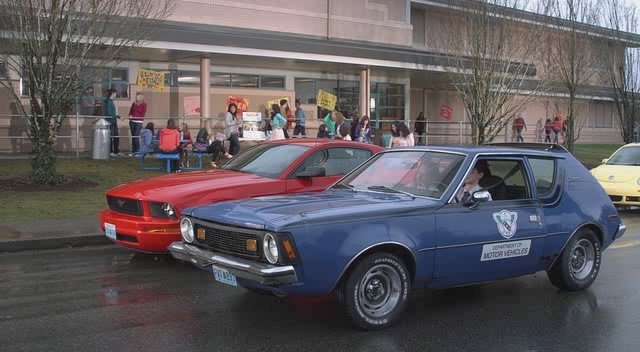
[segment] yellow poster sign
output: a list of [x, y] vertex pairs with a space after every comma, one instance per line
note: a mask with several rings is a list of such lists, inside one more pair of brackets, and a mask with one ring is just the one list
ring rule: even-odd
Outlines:
[[319, 89], [317, 93], [316, 101], [316, 105], [319, 107], [329, 110], [334, 110], [336, 105], [337, 97], [334, 95], [330, 93], [323, 90]]
[[142, 69], [138, 69], [137, 74], [137, 85], [141, 88], [152, 88], [159, 91], [162, 91], [164, 87], [164, 83], [165, 75], [163, 72], [158, 72], [150, 70]]
[[280, 102], [282, 100], [286, 100], [288, 104], [289, 100], [289, 98], [287, 97], [282, 97], [282, 98], [270, 100], [267, 101], [266, 106], [267, 109], [271, 109], [271, 107], [274, 103], [275, 104], [279, 106], [281, 105]]

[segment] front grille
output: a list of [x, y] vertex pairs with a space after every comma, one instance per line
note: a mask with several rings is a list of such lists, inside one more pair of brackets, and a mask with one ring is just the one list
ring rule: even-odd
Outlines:
[[143, 212], [140, 201], [131, 199], [107, 196], [107, 200], [109, 207], [112, 211], [129, 215], [138, 216], [142, 216]]
[[615, 202], [619, 202], [622, 201], [623, 197], [621, 196], [611, 195], [609, 196], [611, 200], [611, 201]]
[[631, 202], [640, 202], [640, 197], [628, 196], [630, 197], [626, 197], [626, 201]]
[[[205, 229], [205, 240], [195, 238], [198, 243], [218, 252], [235, 255], [251, 259], [260, 259], [261, 245], [259, 235], [254, 231], [238, 228], [234, 228], [213, 224], [204, 225], [199, 223], [194, 223], [194, 231], [197, 235], [198, 229]], [[258, 247], [255, 252], [246, 250], [247, 240], [257, 240]]]

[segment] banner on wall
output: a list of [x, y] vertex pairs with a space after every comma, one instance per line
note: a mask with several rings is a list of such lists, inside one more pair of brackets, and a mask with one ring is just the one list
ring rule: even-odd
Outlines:
[[316, 105], [319, 107], [329, 110], [334, 110], [336, 105], [337, 97], [334, 95], [330, 93], [323, 90], [319, 89], [317, 93], [316, 100]]
[[139, 68], [137, 72], [137, 85], [141, 88], [151, 88], [158, 91], [163, 91], [164, 87], [165, 74], [162, 72], [158, 72], [150, 70]]
[[[269, 110], [270, 110], [272, 105], [275, 104], [279, 106], [280, 106], [280, 101], [282, 100], [286, 100], [288, 104], [289, 102], [289, 98], [287, 97], [284, 97], [276, 99], [268, 100], [266, 104], [266, 109]], [[291, 109], [291, 106], [290, 107]]]
[[443, 119], [450, 120], [452, 119], [453, 114], [453, 110], [450, 106], [442, 104], [440, 108], [440, 115]]
[[243, 113], [248, 110], [248, 105], [249, 103], [247, 99], [243, 97], [235, 96], [228, 96], [226, 100], [226, 104], [227, 108], [230, 104], [234, 103], [236, 105], [237, 109], [236, 115], [242, 116]]
[[186, 116], [192, 116], [196, 115], [199, 116], [201, 111], [200, 106], [200, 96], [188, 96], [183, 98], [183, 102], [184, 114]]

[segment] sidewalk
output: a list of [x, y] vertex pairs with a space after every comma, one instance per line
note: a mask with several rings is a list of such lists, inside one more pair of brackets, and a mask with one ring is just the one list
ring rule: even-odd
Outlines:
[[103, 245], [112, 243], [104, 234], [97, 225], [97, 219], [94, 215], [90, 217], [81, 218], [54, 220], [34, 220], [29, 222], [21, 221], [14, 221], [0, 224], [0, 252], [12, 252], [28, 250], [52, 249], [70, 247], [78, 247], [96, 245]]

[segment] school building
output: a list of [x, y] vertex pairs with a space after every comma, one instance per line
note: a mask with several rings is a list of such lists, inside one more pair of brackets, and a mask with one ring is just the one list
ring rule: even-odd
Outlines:
[[[162, 127], [168, 117], [185, 118], [192, 130], [198, 128], [203, 118], [222, 118], [228, 96], [245, 98], [248, 103], [247, 111], [264, 113], [268, 101], [284, 97], [301, 100], [307, 116], [307, 135], [314, 135], [318, 124], [316, 95], [319, 88], [337, 96], [336, 110], [341, 111], [358, 111], [359, 115], [369, 115], [377, 128], [383, 129], [393, 120], [403, 120], [412, 126], [416, 118], [422, 111], [428, 123], [428, 144], [470, 143], [469, 128], [463, 106], [445, 70], [447, 50], [437, 39], [461, 13], [466, 0], [254, 0], [177, 0], [176, 9], [166, 21], [152, 29], [146, 42], [115, 67], [109, 69], [103, 80], [89, 85], [79, 100], [77, 115], [71, 115], [64, 126], [58, 148], [65, 151], [90, 150], [94, 115], [99, 115], [106, 90], [111, 86], [119, 92], [116, 102], [119, 114], [125, 118], [137, 92], [144, 93], [148, 107], [147, 118]], [[578, 143], [622, 143], [606, 79], [596, 76], [580, 93], [580, 116], [582, 129]], [[30, 147], [23, 131], [24, 122], [10, 115], [14, 112], [7, 91], [0, 91], [0, 152], [28, 152]], [[566, 100], [561, 92], [539, 98], [528, 106], [525, 115], [529, 129], [525, 136], [526, 141], [534, 141], [536, 121], [552, 116], [556, 110], [566, 111]], [[164, 73], [164, 88], [161, 92], [136, 86], [137, 71], [141, 68]], [[548, 25], [549, 17], [523, 12], [519, 21], [531, 26]], [[585, 40], [610, 35], [608, 29], [585, 25]], [[7, 72], [0, 62], [0, 75], [10, 75], [16, 90], [25, 89], [17, 72]], [[185, 101], [199, 102], [199, 114], [185, 113]], [[625, 41], [631, 46], [640, 45], [640, 36], [628, 34]], [[129, 136], [127, 120], [120, 122], [121, 136]], [[441, 110], [445, 105], [451, 114], [443, 117]], [[123, 151], [129, 147], [125, 137], [121, 144]]]

